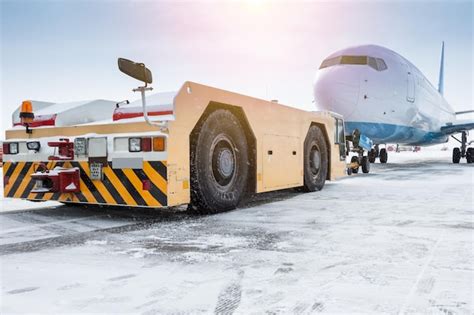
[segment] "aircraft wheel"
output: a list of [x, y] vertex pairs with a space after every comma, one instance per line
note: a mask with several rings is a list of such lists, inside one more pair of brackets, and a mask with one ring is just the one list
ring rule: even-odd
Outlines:
[[320, 128], [316, 126], [311, 126], [305, 139], [304, 146], [304, 183], [303, 190], [309, 192], [320, 191], [324, 186], [328, 170], [328, 156], [325, 138]]
[[388, 158], [388, 154], [385, 148], [384, 148], [380, 150], [379, 154], [379, 158], [381, 163], [387, 163]]
[[361, 165], [363, 174], [364, 173], [369, 173], [370, 169], [370, 165], [369, 158], [367, 156], [363, 156], [361, 160]]
[[[351, 161], [351, 163], [356, 163], [360, 165], [359, 158], [356, 156], [352, 156]], [[357, 174], [359, 170], [359, 166], [352, 168], [352, 173]]]
[[456, 164], [458, 164], [460, 162], [461, 156], [461, 152], [459, 148], [455, 148], [453, 149], [452, 158], [452, 162]]
[[190, 163], [191, 167], [191, 201], [190, 210], [203, 214], [218, 213], [236, 208], [244, 195], [249, 172], [248, 159], [248, 145], [242, 126], [237, 118], [229, 110], [219, 109], [209, 115], [200, 128], [196, 141], [192, 146]]
[[371, 149], [368, 153], [368, 159], [370, 163], [375, 163], [376, 158], [377, 154], [375, 149]]
[[468, 148], [466, 152], [466, 160], [468, 164], [469, 162], [469, 164], [474, 162], [474, 148]]

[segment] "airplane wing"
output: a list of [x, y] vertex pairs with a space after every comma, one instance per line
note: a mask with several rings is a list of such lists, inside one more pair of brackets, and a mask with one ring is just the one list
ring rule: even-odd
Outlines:
[[441, 132], [447, 135], [457, 133], [464, 131], [468, 131], [469, 130], [474, 129], [474, 121], [459, 121], [455, 124], [451, 124], [441, 127]]

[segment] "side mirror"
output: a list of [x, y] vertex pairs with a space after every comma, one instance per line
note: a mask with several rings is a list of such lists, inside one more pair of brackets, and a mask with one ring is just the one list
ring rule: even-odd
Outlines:
[[152, 82], [152, 75], [151, 71], [147, 68], [145, 66], [143, 63], [136, 63], [130, 60], [122, 58], [118, 58], [118, 66], [120, 71], [138, 80], [142, 81], [147, 84], [151, 84]]

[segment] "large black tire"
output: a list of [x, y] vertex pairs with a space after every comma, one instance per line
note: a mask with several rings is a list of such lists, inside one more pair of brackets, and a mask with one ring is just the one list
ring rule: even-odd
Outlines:
[[379, 158], [381, 163], [387, 163], [388, 159], [388, 154], [385, 148], [384, 148], [380, 150], [379, 154]]
[[245, 194], [248, 181], [249, 165], [247, 140], [239, 120], [228, 110], [220, 109], [211, 113], [202, 124], [197, 132], [197, 139], [191, 144], [191, 199], [190, 210], [202, 214], [210, 214], [235, 209]]
[[375, 149], [371, 149], [368, 153], [368, 159], [370, 163], [375, 163], [376, 157], [377, 157], [377, 153]]
[[[358, 157], [356, 156], [352, 156], [351, 159], [351, 163], [358, 163], [356, 164], [360, 165], [360, 162]], [[352, 172], [353, 174], [357, 174], [359, 170], [359, 166], [352, 168]]]
[[455, 148], [453, 149], [452, 158], [452, 162], [456, 164], [458, 164], [460, 162], [461, 156], [461, 152], [459, 148]]
[[328, 158], [327, 147], [323, 133], [319, 127], [315, 126], [311, 126], [305, 139], [304, 146], [304, 183], [303, 190], [309, 192], [318, 191], [322, 189], [324, 186], [328, 170]]
[[369, 173], [370, 171], [370, 166], [369, 157], [367, 156], [363, 156], [361, 160], [361, 165], [363, 174], [364, 173]]
[[468, 148], [466, 151], [466, 161], [469, 165], [470, 164], [474, 162], [474, 148]]

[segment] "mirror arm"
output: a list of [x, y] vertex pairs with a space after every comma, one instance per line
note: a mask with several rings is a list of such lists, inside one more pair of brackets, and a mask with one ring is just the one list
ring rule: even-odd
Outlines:
[[133, 89], [133, 92], [140, 92], [141, 94], [142, 103], [142, 107], [144, 118], [147, 123], [152, 126], [158, 127], [161, 132], [167, 133], [168, 131], [166, 122], [152, 122], [149, 118], [146, 107], [146, 104], [145, 91], [150, 91], [154, 89], [151, 87], [147, 87], [147, 85], [145, 82], [145, 86], [143, 86]]

